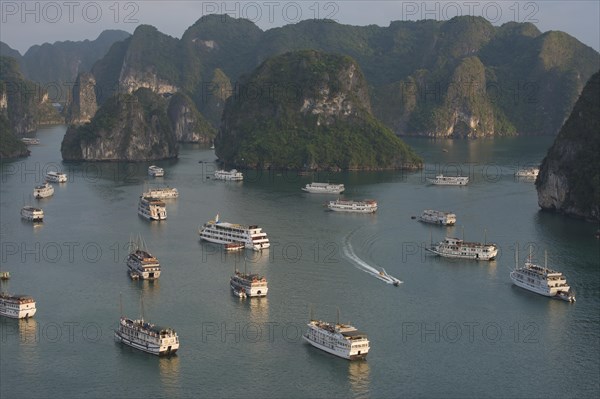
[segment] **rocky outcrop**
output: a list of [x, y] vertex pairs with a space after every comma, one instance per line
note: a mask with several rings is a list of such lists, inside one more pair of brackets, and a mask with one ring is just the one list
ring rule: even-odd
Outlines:
[[431, 135], [438, 137], [460, 137], [475, 138], [494, 135], [494, 112], [486, 93], [485, 67], [477, 57], [468, 57], [463, 60], [455, 70], [448, 88], [443, 106], [436, 110], [434, 121], [436, 125]]
[[147, 89], [140, 89], [132, 94], [122, 94], [111, 98], [105, 104], [95, 115], [91, 122], [78, 127], [70, 126], [66, 133], [61, 146], [62, 157], [66, 161], [145, 161], [172, 158], [176, 158], [178, 154], [178, 148], [177, 139], [167, 116], [165, 100], [160, 96]]
[[8, 121], [11, 133], [18, 137], [21, 137], [36, 130], [40, 124], [61, 123], [63, 119], [52, 105], [48, 97], [48, 93], [40, 86], [24, 78], [15, 59], [8, 57], [0, 57], [0, 112], [3, 112]]
[[214, 128], [207, 122], [197, 110], [193, 101], [188, 96], [178, 93], [171, 97], [167, 111], [168, 116], [171, 123], [172, 130], [174, 131], [176, 138], [179, 142], [198, 143], [211, 143], [215, 136], [216, 132]]
[[9, 121], [4, 112], [0, 112], [0, 159], [24, 157], [29, 155], [30, 153], [25, 144], [12, 133]]
[[178, 40], [167, 35], [160, 33], [156, 28], [146, 25], [140, 25], [134, 33], [129, 42], [129, 46], [122, 64], [118, 80], [121, 92], [131, 93], [141, 88], [147, 88], [158, 94], [174, 93], [179, 91], [177, 84], [180, 80], [180, 72], [177, 64]]
[[77, 125], [90, 122], [96, 113], [98, 108], [96, 100], [96, 81], [93, 75], [89, 73], [82, 73], [78, 76], [72, 91], [72, 100], [67, 115], [67, 123]]
[[233, 88], [230, 80], [226, 74], [220, 69], [218, 68], [214, 71], [212, 80], [198, 88], [194, 96], [198, 109], [214, 127], [218, 127], [220, 123], [221, 118], [226, 101], [233, 93]]
[[409, 168], [419, 168], [422, 163], [412, 150], [373, 117], [371, 113], [367, 83], [358, 65], [352, 58], [307, 50], [280, 55], [267, 60], [250, 75], [241, 80], [237, 93], [227, 100], [221, 125], [215, 144], [217, 156], [227, 164], [249, 168], [363, 170]]
[[544, 210], [559, 212], [571, 216], [600, 222], [600, 155], [600, 98], [600, 72], [597, 72], [587, 83], [572, 112], [543, 161], [536, 183], [538, 195], [538, 204]]

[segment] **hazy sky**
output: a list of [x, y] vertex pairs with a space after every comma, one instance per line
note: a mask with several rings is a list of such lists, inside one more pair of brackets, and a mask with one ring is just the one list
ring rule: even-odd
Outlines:
[[0, 0], [0, 39], [23, 54], [31, 45], [54, 41], [94, 39], [105, 29], [120, 29], [131, 32], [141, 23], [154, 25], [162, 32], [179, 38], [186, 29], [202, 16], [213, 13], [226, 13], [235, 17], [243, 17], [251, 20], [264, 30], [305, 19], [318, 18], [329, 18], [341, 23], [360, 25], [376, 24], [387, 27], [392, 20], [407, 20], [430, 19], [446, 20], [458, 15], [483, 16], [496, 26], [508, 21], [533, 22], [541, 31], [556, 30], [565, 31], [596, 50], [600, 50], [600, 1], [468, 1], [355, 1], [351, 0], [337, 1], [203, 1], [118, 1], [114, 0], [78, 1], [63, 0], [51, 1], [12, 1]]

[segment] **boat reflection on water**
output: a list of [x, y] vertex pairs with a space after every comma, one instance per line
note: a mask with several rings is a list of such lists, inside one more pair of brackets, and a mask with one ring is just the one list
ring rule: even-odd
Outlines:
[[179, 356], [169, 356], [167, 357], [162, 357], [158, 359], [161, 384], [164, 388], [166, 396], [171, 398], [180, 397], [183, 395], [180, 391], [180, 363]]
[[256, 323], [263, 324], [269, 322], [269, 306], [268, 297], [258, 297], [247, 301], [251, 316], [250, 321]]
[[348, 362], [348, 379], [355, 398], [363, 398], [370, 397], [370, 369], [368, 361], [354, 361], [352, 362]]
[[145, 297], [149, 297], [151, 298], [160, 294], [160, 283], [159, 279], [154, 280], [136, 279], [129, 279], [133, 287], [139, 287], [143, 292]]
[[37, 321], [33, 317], [28, 319], [24, 319], [14, 320], [17, 327], [18, 328], [19, 344], [24, 347], [31, 347], [36, 346], [40, 338], [38, 329], [38, 325]]

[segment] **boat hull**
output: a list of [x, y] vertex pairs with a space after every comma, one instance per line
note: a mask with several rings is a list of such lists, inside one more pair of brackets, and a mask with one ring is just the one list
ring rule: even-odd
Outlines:
[[[236, 242], [240, 242], [237, 240], [231, 240], [223, 239], [215, 237], [207, 237], [200, 235], [200, 239], [208, 242], [222, 245]], [[263, 249], [266, 249], [270, 247], [270, 242], [264, 243], [256, 244], [246, 241], [244, 243], [246, 249], [251, 249], [255, 251], [259, 251]]]
[[570, 287], [568, 291], [563, 291], [564, 287], [552, 287], [549, 289], [542, 287], [535, 286], [522, 281], [516, 278], [515, 272], [511, 272], [510, 276], [512, 283], [518, 287], [537, 294], [548, 297], [560, 299], [570, 302], [575, 302], [575, 297], [570, 294]]
[[158, 356], [167, 356], [175, 354], [178, 350], [179, 344], [166, 347], [161, 347], [157, 345], [153, 344], [143, 345], [130, 339], [125, 335], [121, 334], [119, 331], [115, 330], [114, 335], [116, 341], [126, 345], [144, 352]]
[[3, 307], [0, 307], [0, 316], [17, 319], [26, 319], [34, 316], [37, 310], [36, 308], [26, 309], [17, 311], [12, 309], [7, 309]]
[[336, 212], [358, 213], [365, 214], [374, 213], [377, 211], [377, 207], [369, 208], [341, 208], [333, 206], [328, 206], [329, 210]]
[[446, 226], [453, 226], [456, 224], [453, 222], [449, 222], [442, 220], [427, 219], [422, 217], [419, 217], [419, 221], [425, 223], [437, 225]]
[[235, 296], [237, 291], [239, 297], [242, 292], [244, 295], [244, 297], [266, 297], [268, 292], [268, 287], [250, 287], [239, 284], [234, 281], [230, 281], [230, 285]]
[[465, 254], [467, 255], [453, 253], [441, 252], [435, 249], [431, 248], [426, 248], [426, 250], [440, 256], [448, 258], [466, 259], [471, 260], [476, 260], [491, 261], [495, 260], [496, 256], [497, 256], [497, 252], [493, 252], [493, 253], [489, 255], [473, 254]]
[[361, 360], [366, 359], [368, 352], [353, 354], [349, 353], [346, 351], [343, 352], [334, 348], [320, 344], [312, 340], [304, 333], [303, 339], [311, 345], [319, 349], [331, 354], [351, 361], [356, 360]]
[[304, 187], [303, 186], [302, 190], [309, 193], [320, 194], [340, 194], [344, 192], [346, 190], [344, 189], [328, 190], [312, 189], [308, 189]]

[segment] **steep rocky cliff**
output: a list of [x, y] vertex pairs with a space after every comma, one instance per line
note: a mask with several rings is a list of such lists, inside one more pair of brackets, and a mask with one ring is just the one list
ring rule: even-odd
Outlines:
[[168, 107], [167, 112], [171, 125], [176, 137], [179, 142], [204, 143], [211, 143], [215, 136], [216, 132], [214, 128], [203, 117], [197, 110], [192, 100], [184, 94], [178, 93], [171, 97]]
[[67, 161], [140, 161], [164, 159], [177, 157], [178, 151], [177, 139], [167, 115], [165, 100], [160, 96], [147, 89], [142, 88], [131, 94], [123, 94], [110, 98], [96, 114], [91, 122], [78, 127], [70, 126], [66, 133], [61, 146], [62, 158]]
[[49, 100], [47, 91], [39, 85], [24, 78], [15, 59], [10, 57], [0, 57], [0, 113], [4, 114], [9, 123], [11, 133], [19, 137], [36, 130], [40, 124], [59, 123], [63, 120], [56, 109], [52, 105]]
[[66, 119], [68, 124], [73, 124], [77, 125], [90, 122], [96, 112], [98, 107], [96, 101], [96, 81], [93, 75], [89, 73], [81, 73], [77, 78], [72, 91], [72, 100], [69, 106]]
[[280, 55], [267, 60], [250, 75], [241, 80], [238, 92], [227, 100], [221, 126], [215, 144], [217, 156], [225, 163], [240, 167], [291, 169], [376, 169], [419, 168], [422, 163], [412, 150], [372, 116], [367, 83], [357, 63], [348, 57], [307, 50]]
[[536, 183], [539, 205], [542, 209], [563, 213], [567, 215], [600, 222], [600, 72], [597, 72], [587, 83], [572, 112], [543, 161]]

